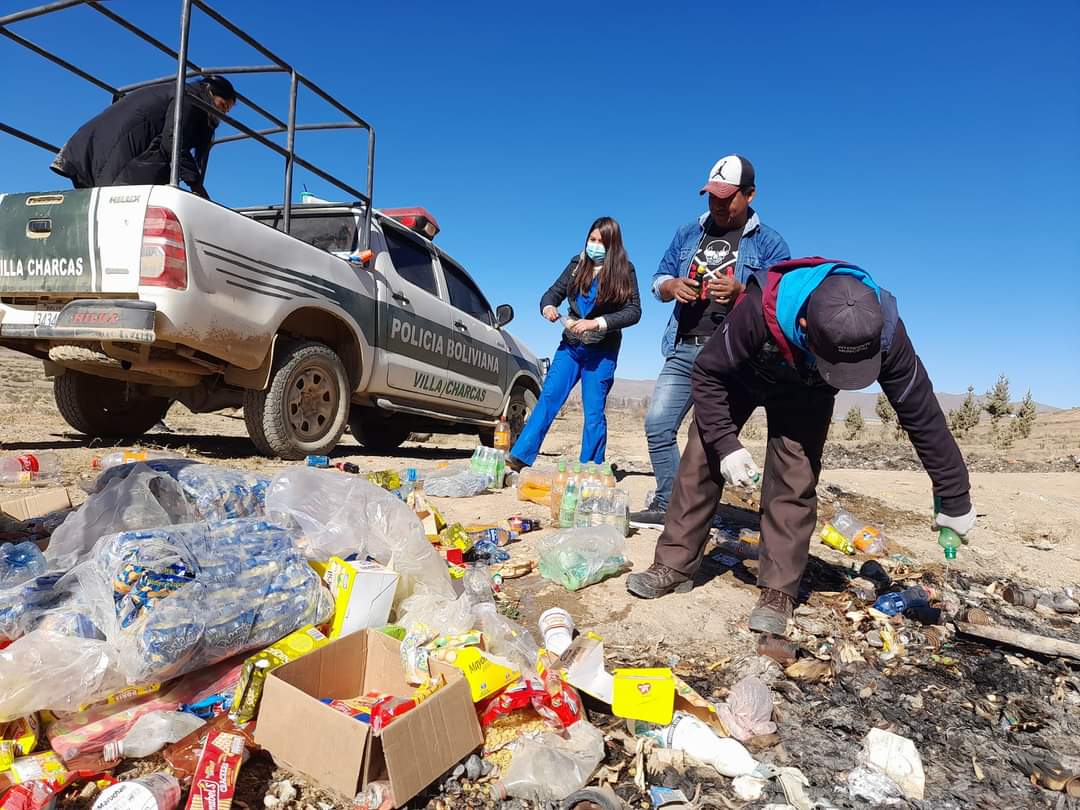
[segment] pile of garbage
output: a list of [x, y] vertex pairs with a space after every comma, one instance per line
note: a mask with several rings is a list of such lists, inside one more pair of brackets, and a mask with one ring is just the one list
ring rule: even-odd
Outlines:
[[[1074, 742], [1080, 732], [1080, 607], [1074, 590], [1047, 592], [916, 564], [893, 551], [881, 530], [840, 509], [825, 523], [788, 636], [764, 638], [754, 654], [711, 662], [682, 651], [609, 645], [560, 606], [544, 610], [533, 630], [514, 619], [512, 581], [534, 573], [570, 592], [626, 572], [624, 504], [609, 469], [560, 467], [511, 477], [491, 452], [478, 449], [470, 466], [366, 472], [320, 458], [267, 477], [182, 459], [112, 457], [89, 487], [86, 503], [27, 520], [0, 550], [0, 809], [213, 810], [234, 801], [252, 810], [416, 807], [687, 807], [1038, 806], [1080, 793]], [[542, 522], [525, 516], [482, 526], [448, 523], [432, 499], [475, 496], [509, 480], [521, 499], [547, 508], [557, 529], [531, 545], [536, 558], [522, 559], [516, 542]], [[753, 574], [760, 537], [747, 525], [720, 532], [707, 572]]]

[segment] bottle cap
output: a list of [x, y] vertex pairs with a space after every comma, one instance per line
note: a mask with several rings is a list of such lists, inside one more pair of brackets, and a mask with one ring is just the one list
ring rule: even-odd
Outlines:
[[944, 555], [946, 560], [955, 560], [957, 557], [957, 552], [955, 547], [944, 547]]

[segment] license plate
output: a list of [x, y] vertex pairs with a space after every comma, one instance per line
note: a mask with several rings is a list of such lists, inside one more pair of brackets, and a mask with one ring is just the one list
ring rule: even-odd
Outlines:
[[64, 305], [60, 303], [48, 303], [36, 305], [34, 315], [34, 324], [37, 326], [44, 325], [48, 326], [55, 325], [62, 309]]

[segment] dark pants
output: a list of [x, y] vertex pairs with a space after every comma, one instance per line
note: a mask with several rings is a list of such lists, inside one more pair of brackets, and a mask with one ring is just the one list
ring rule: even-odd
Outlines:
[[[816, 488], [821, 468], [821, 457], [832, 415], [835, 394], [830, 390], [775, 386], [760, 394], [752, 393], [750, 389], [733, 384], [729, 388], [732, 419], [740, 430], [758, 405], [764, 405], [768, 422], [768, 438], [761, 493], [762, 515], [758, 586], [778, 590], [796, 599], [816, 524], [817, 510]], [[691, 424], [688, 444], [683, 453], [663, 530], [655, 552], [655, 562], [692, 576], [700, 565], [723, 486], [719, 459], [713, 449], [704, 447], [695, 422]]]

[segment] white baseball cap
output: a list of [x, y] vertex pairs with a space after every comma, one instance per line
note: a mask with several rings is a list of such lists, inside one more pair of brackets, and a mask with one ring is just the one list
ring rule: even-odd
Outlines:
[[715, 163], [709, 172], [706, 183], [699, 193], [703, 194], [708, 193], [721, 198], [731, 197], [741, 188], [755, 185], [755, 174], [753, 166], [747, 158], [733, 154], [722, 158]]

